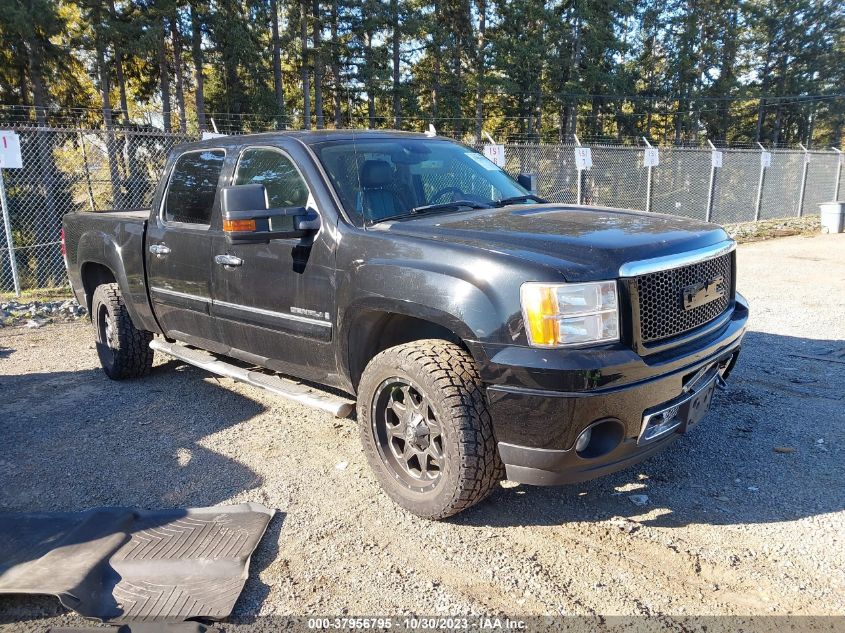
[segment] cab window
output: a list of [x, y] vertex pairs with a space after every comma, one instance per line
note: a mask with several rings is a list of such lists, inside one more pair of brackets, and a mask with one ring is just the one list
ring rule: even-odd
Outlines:
[[308, 206], [309, 191], [306, 184], [291, 160], [279, 151], [266, 148], [255, 148], [244, 150], [238, 163], [234, 181], [234, 185], [259, 184], [265, 185], [269, 208], [300, 207]]
[[212, 209], [225, 156], [224, 150], [207, 150], [209, 151], [188, 152], [178, 158], [173, 169], [164, 202], [163, 217], [166, 222], [173, 222], [206, 225], [210, 224]]

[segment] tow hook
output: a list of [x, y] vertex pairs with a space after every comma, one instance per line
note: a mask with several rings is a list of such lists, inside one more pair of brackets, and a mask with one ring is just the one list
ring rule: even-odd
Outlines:
[[721, 374], [717, 373], [716, 378], [716, 385], [719, 390], [725, 391], [727, 388], [727, 384], [725, 380], [723, 378]]

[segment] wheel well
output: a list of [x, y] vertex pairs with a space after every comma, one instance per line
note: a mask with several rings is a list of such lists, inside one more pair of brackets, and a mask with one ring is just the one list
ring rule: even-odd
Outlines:
[[81, 272], [81, 276], [83, 288], [85, 294], [86, 306], [89, 315], [91, 314], [93, 293], [99, 285], [117, 282], [116, 278], [110, 269], [101, 264], [95, 263], [85, 263], [82, 267]]
[[369, 361], [380, 352], [397, 345], [425, 339], [443, 339], [454, 343], [469, 351], [462, 339], [451, 330], [439, 324], [427, 320], [396, 313], [382, 312], [366, 312], [358, 316], [349, 330], [349, 338], [348, 351], [350, 376], [353, 387], [356, 391], [361, 376]]

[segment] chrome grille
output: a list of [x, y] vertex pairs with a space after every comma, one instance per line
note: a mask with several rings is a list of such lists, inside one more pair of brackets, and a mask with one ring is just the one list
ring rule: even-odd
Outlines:
[[[687, 266], [642, 275], [635, 278], [631, 288], [636, 295], [633, 302], [638, 308], [638, 319], [640, 326], [640, 340], [644, 343], [657, 341], [675, 336], [699, 327], [717, 318], [727, 310], [733, 299], [733, 256], [729, 253], [713, 259]], [[684, 308], [684, 289], [695, 284], [705, 283], [722, 276], [720, 288], [723, 292], [722, 296], [715, 300], [688, 310]]]

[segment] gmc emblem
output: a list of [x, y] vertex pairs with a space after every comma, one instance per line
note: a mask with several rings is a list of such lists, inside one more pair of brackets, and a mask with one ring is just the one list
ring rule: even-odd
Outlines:
[[721, 298], [725, 295], [724, 284], [724, 279], [721, 275], [704, 282], [699, 283], [683, 288], [683, 302], [685, 311], [691, 310]]

